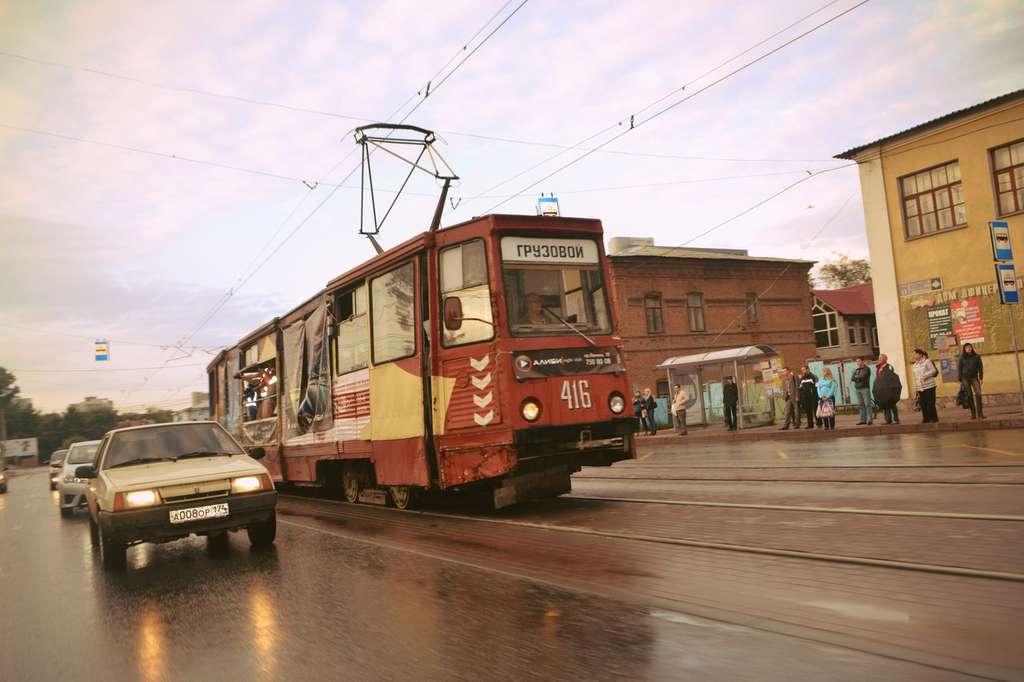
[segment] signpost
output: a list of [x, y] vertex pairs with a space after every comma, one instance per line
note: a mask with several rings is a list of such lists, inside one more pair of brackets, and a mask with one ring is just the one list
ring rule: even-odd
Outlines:
[[[1013, 259], [1013, 254], [1008, 223], [1004, 221], [991, 221], [989, 223], [996, 274], [997, 284], [999, 288], [1001, 303], [1005, 305], [1016, 305], [1020, 302]], [[1014, 312], [1012, 308], [1007, 308], [1010, 321], [1011, 336], [1018, 379], [1018, 387], [1022, 413], [1024, 413], [1024, 378], [1022, 372], [1019, 354]]]

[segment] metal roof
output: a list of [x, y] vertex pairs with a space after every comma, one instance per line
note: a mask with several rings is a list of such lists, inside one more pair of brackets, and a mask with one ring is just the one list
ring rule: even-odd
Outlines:
[[734, 252], [699, 249], [688, 249], [684, 247], [637, 246], [630, 246], [608, 256], [612, 261], [620, 258], [639, 257], [685, 258], [705, 260], [723, 260], [757, 262], [774, 262], [812, 265], [815, 261], [743, 255]]
[[844, 152], [835, 155], [833, 158], [854, 160], [855, 156], [865, 149], [910, 135], [972, 113], [996, 106], [1020, 97], [1024, 97], [1024, 89], [1019, 89], [950, 113], [878, 139], [874, 141], [854, 147]]
[[763, 344], [743, 347], [720, 350], [685, 356], [669, 357], [656, 367], [660, 369], [670, 368], [677, 369], [707, 364], [712, 364], [736, 361], [745, 361], [764, 358], [777, 357], [778, 353], [772, 348]]

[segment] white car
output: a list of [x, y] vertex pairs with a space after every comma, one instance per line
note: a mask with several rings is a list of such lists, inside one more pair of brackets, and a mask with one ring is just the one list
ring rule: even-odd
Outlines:
[[127, 546], [144, 542], [166, 542], [193, 535], [206, 535], [210, 544], [227, 545], [227, 532], [245, 528], [252, 546], [270, 545], [276, 537], [276, 491], [268, 470], [255, 459], [265, 455], [263, 448], [254, 448], [250, 457], [232, 436], [215, 421], [160, 424], [119, 429], [108, 432], [102, 440], [95, 465], [79, 465], [74, 473], [77, 478], [90, 480], [87, 493], [92, 541], [98, 545], [105, 567], [119, 567], [125, 564]]
[[86, 506], [86, 493], [88, 486], [88, 479], [79, 478], [74, 474], [77, 467], [84, 464], [94, 464], [98, 447], [101, 441], [96, 440], [75, 443], [70, 446], [64, 459], [63, 466], [57, 478], [57, 489], [59, 493], [59, 510], [62, 518], [70, 518], [75, 510]]
[[52, 453], [49, 463], [49, 472], [50, 490], [53, 491], [57, 490], [57, 486], [63, 467], [64, 460], [67, 453], [67, 449], [61, 449]]

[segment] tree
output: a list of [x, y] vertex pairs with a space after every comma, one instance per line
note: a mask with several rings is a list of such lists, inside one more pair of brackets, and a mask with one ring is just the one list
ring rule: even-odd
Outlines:
[[863, 259], [852, 259], [846, 254], [836, 253], [836, 258], [823, 264], [819, 269], [818, 278], [829, 288], [833, 289], [847, 287], [871, 282], [871, 276], [870, 263]]

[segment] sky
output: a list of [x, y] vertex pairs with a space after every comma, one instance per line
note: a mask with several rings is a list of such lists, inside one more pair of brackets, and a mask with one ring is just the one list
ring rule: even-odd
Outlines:
[[[691, 1], [530, 0], [482, 42], [522, 2], [277, 2], [273, 1], [145, 3], [0, 1], [0, 367], [13, 370], [23, 393], [40, 409], [58, 411], [88, 395], [111, 398], [121, 410], [185, 406], [193, 390], [204, 390], [211, 354], [312, 295], [332, 278], [373, 256], [372, 246], [359, 234], [359, 155], [351, 130], [369, 121], [400, 120], [439, 132], [438, 148], [459, 176], [442, 221], [447, 226], [490, 211], [532, 214], [540, 191], [558, 194], [563, 215], [600, 218], [607, 237], [652, 236], [658, 244], [747, 249], [753, 255], [827, 260], [839, 253], [868, 256], [856, 167], [816, 176], [704, 236], [698, 236], [811, 173], [843, 165], [835, 153], [1024, 86], [1024, 5], [1017, 0], [873, 0], [720, 82], [715, 81], [848, 8], [859, 0]], [[414, 175], [378, 237], [387, 248], [427, 228], [439, 189], [433, 177]], [[382, 189], [398, 187], [404, 171], [398, 162], [374, 158], [375, 178]], [[546, 180], [544, 176], [585, 153], [556, 146], [598, 145], [625, 134]], [[111, 361], [94, 361], [95, 338], [110, 339]], [[811, 13], [804, 21], [758, 46], [768, 37]]]

